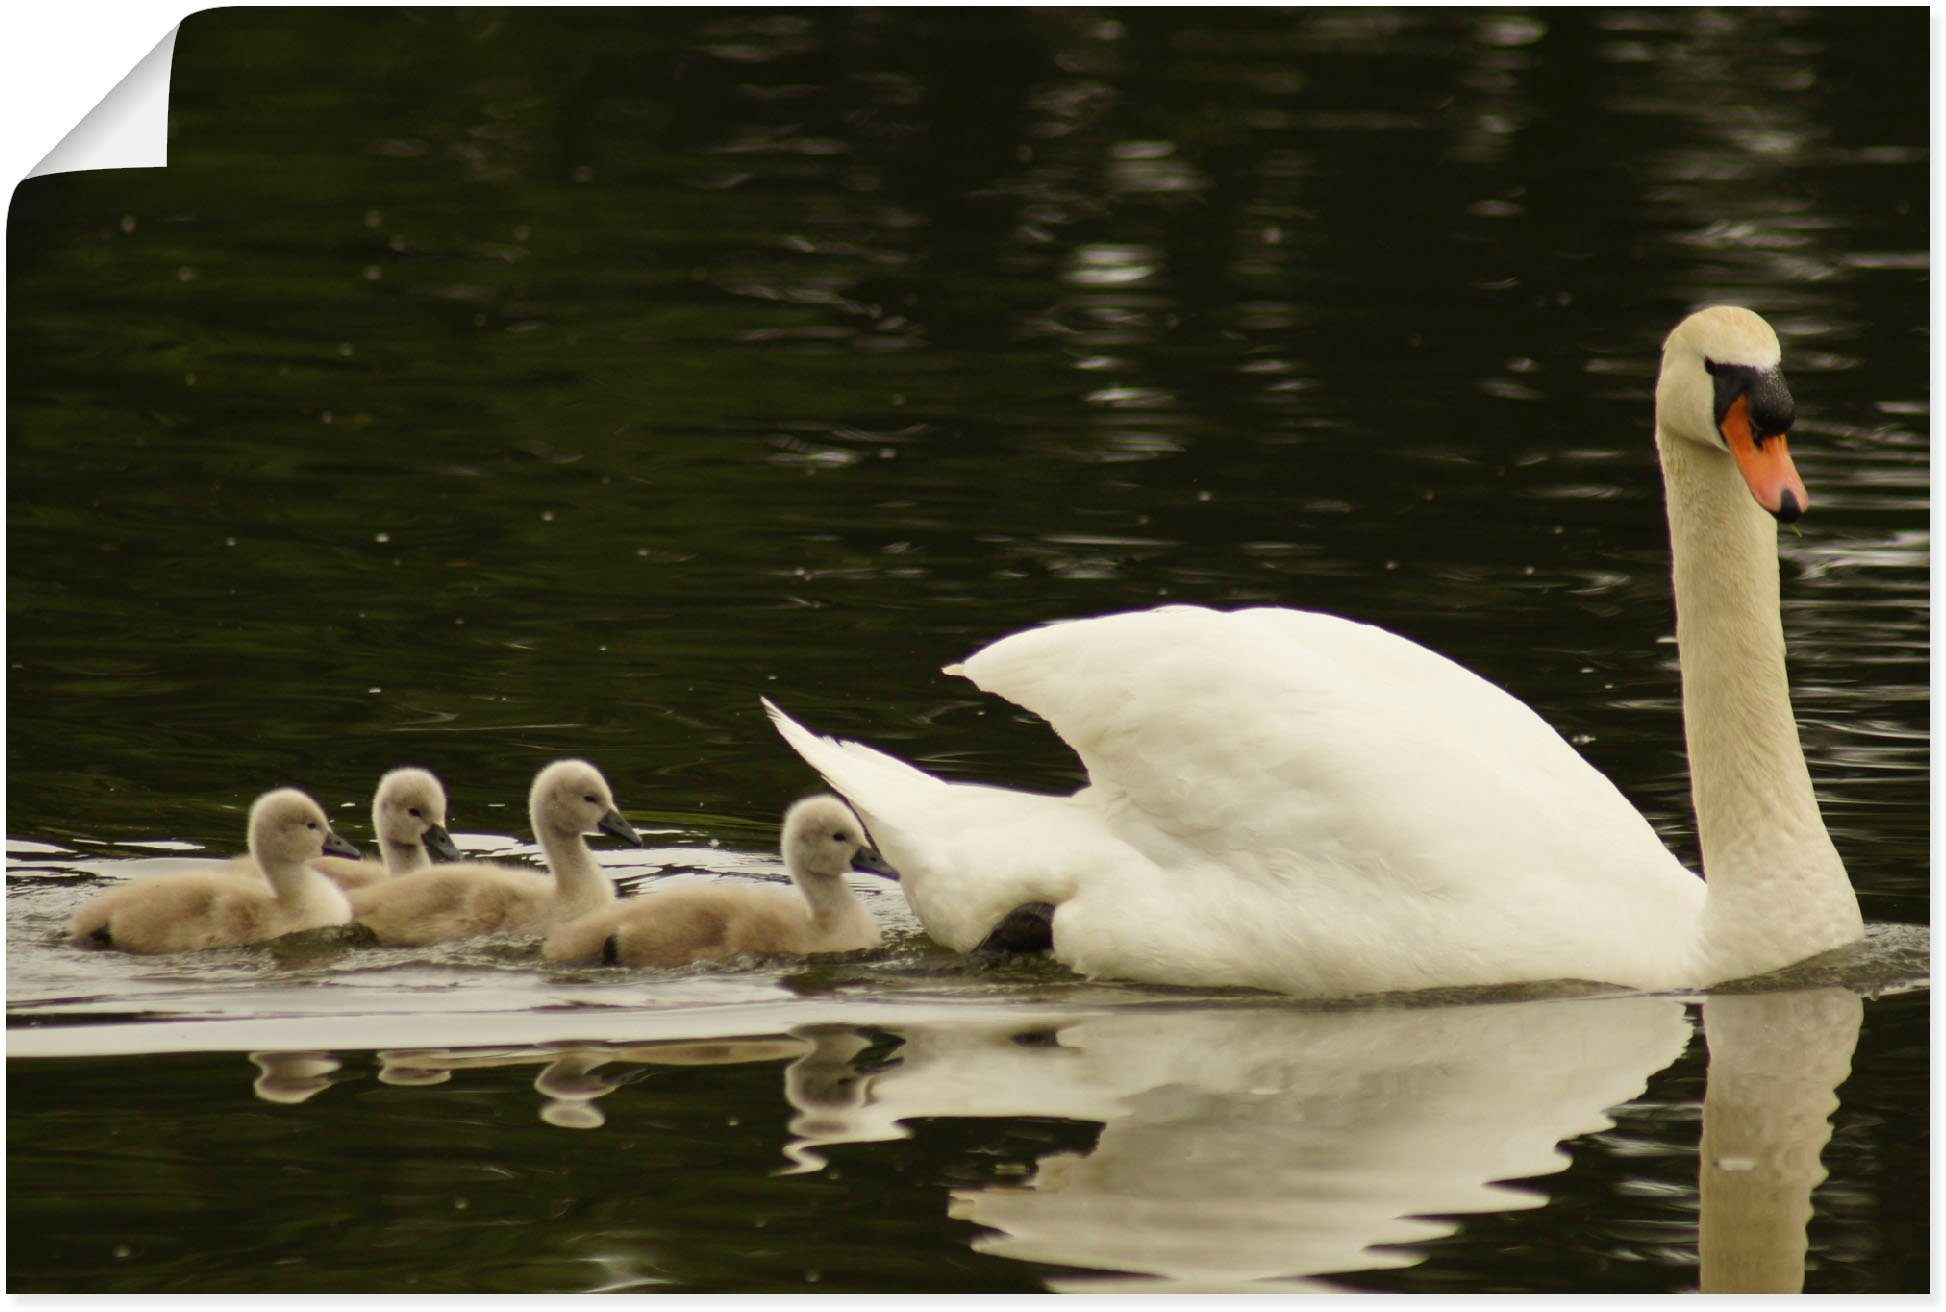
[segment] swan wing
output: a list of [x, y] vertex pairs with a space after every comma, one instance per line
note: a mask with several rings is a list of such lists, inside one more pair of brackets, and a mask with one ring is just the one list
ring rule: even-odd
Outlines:
[[1337, 882], [1350, 874], [1401, 885], [1414, 897], [1448, 897], [1490, 887], [1495, 901], [1517, 907], [1523, 897], [1572, 897], [1585, 913], [1587, 891], [1614, 879], [1698, 882], [1671, 859], [1652, 829], [1611, 783], [1520, 700], [1437, 653], [1374, 626], [1310, 612], [1270, 608], [1226, 612], [1175, 606], [1044, 626], [1005, 637], [948, 670], [1039, 715], [1077, 752], [1088, 772], [1094, 802], [1113, 834], [1163, 867], [1184, 871], [1213, 867], [1243, 878]]

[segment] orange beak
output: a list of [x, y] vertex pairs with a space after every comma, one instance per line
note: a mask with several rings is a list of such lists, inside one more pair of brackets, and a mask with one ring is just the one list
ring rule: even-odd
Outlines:
[[1801, 517], [1809, 508], [1808, 493], [1790, 458], [1784, 434], [1758, 435], [1751, 425], [1748, 397], [1738, 397], [1731, 405], [1720, 426], [1740, 471], [1758, 504], [1782, 522], [1790, 523]]

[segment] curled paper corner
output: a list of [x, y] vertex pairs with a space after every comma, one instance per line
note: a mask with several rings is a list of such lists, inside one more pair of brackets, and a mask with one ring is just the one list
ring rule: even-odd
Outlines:
[[166, 167], [169, 93], [173, 54], [179, 28], [174, 28], [29, 172], [29, 177], [80, 170]]

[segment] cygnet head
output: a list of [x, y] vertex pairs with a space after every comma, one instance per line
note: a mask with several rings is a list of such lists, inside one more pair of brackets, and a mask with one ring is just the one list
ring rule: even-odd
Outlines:
[[571, 759], [554, 762], [537, 775], [530, 794], [530, 816], [538, 836], [578, 837], [591, 832], [603, 832], [635, 846], [642, 845], [639, 834], [617, 809], [607, 783], [598, 770], [585, 761]]
[[840, 799], [830, 796], [815, 796], [798, 801], [785, 813], [781, 849], [793, 880], [838, 878], [856, 868], [889, 876], [893, 874], [869, 849], [864, 828], [852, 810]]
[[373, 817], [375, 832], [383, 842], [402, 847], [424, 847], [433, 860], [456, 861], [460, 854], [447, 831], [447, 798], [441, 782], [428, 771], [416, 768], [398, 768], [381, 777], [375, 796]]
[[1657, 388], [1657, 424], [1663, 435], [1708, 447], [1732, 458], [1758, 504], [1782, 522], [1794, 522], [1808, 510], [1809, 497], [1788, 453], [1786, 436], [1795, 419], [1794, 404], [1781, 372], [1781, 349], [1775, 332], [1759, 315], [1739, 306], [1711, 306], [1687, 316], [1666, 338]]
[[249, 816], [249, 848], [259, 867], [267, 871], [301, 866], [310, 860], [326, 854], [358, 858], [358, 849], [334, 833], [323, 809], [302, 791], [285, 788], [266, 793], [254, 801]]

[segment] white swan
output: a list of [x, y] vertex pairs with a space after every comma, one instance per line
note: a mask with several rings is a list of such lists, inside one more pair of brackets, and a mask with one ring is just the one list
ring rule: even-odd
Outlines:
[[1783, 436], [1794, 419], [1774, 331], [1750, 310], [1713, 306], [1683, 320], [1665, 342], [1654, 419], [1670, 518], [1686, 738], [1708, 888], [1680, 865], [1622, 795], [1523, 703], [1439, 655], [1377, 628], [1311, 612], [1174, 607], [1051, 625], [1005, 637], [949, 670], [1042, 716], [1082, 758], [1091, 783], [1070, 798], [943, 782], [867, 747], [817, 738], [769, 706], [782, 734], [860, 813], [930, 935], [951, 948], [969, 950], [1018, 904], [1052, 903], [1054, 956], [1083, 973], [1192, 985], [1246, 985], [1308, 995], [1578, 978], [1645, 988], [1697, 986], [1773, 970], [1861, 937], [1861, 914], [1812, 792], [1788, 698], [1773, 517], [1794, 521], [1809, 504]]
[[90, 899], [71, 916], [65, 935], [71, 944], [150, 954], [258, 943], [290, 933], [350, 921], [352, 912], [345, 893], [306, 863], [325, 853], [356, 855], [357, 849], [335, 834], [318, 803], [296, 789], [279, 789], [260, 796], [251, 807], [248, 824], [249, 862], [136, 880]]
[[381, 851], [381, 861], [333, 856], [320, 857], [310, 864], [341, 887], [350, 890], [393, 876], [424, 869], [435, 860], [454, 861], [461, 856], [446, 830], [447, 796], [438, 778], [426, 770], [407, 767], [392, 770], [381, 777], [375, 793], [372, 812], [374, 833]]
[[865, 846], [864, 830], [851, 810], [834, 797], [815, 797], [798, 800], [787, 812], [782, 829], [782, 849], [793, 890], [744, 883], [683, 886], [632, 898], [555, 929], [543, 947], [550, 962], [668, 967], [750, 953], [789, 955], [851, 951], [877, 946], [882, 936], [877, 922], [844, 880]]
[[609, 786], [595, 766], [573, 759], [552, 763], [537, 774], [530, 792], [530, 820], [551, 874], [487, 862], [451, 862], [354, 889], [350, 895], [355, 917], [387, 945], [418, 946], [459, 938], [499, 934], [541, 935], [559, 923], [593, 912], [615, 899], [614, 885], [587, 847], [583, 835], [597, 830], [639, 847], [641, 837], [616, 808]]

